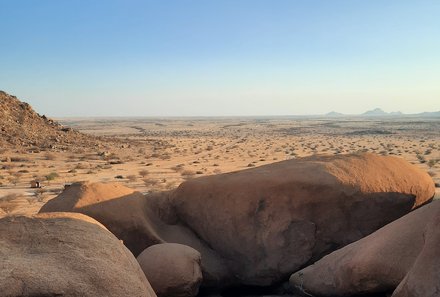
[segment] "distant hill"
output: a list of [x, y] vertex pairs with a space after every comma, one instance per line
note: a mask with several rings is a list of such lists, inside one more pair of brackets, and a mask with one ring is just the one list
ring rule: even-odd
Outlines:
[[389, 115], [388, 113], [379, 108], [375, 108], [375, 109], [367, 111], [360, 115], [365, 116], [382, 116]]
[[391, 112], [386, 112], [384, 111], [380, 108], [375, 108], [375, 109], [367, 111], [361, 114], [355, 115], [357, 114], [348, 115], [344, 114], [334, 111], [332, 111], [324, 115], [326, 117], [359, 117], [357, 116], [366, 117], [400, 117], [429, 117], [431, 118], [436, 117], [440, 117], [440, 111], [432, 112], [425, 112], [414, 114], [405, 114], [399, 111]]
[[326, 114], [325, 115], [325, 116], [330, 117], [340, 117], [345, 115], [343, 114], [338, 112], [332, 111]]
[[70, 128], [64, 127], [55, 121], [50, 119], [35, 112], [29, 104], [21, 101], [14, 96], [10, 95], [3, 91], [0, 91], [0, 145], [3, 147], [9, 145], [16, 147], [34, 147], [37, 149], [65, 149], [73, 145], [76, 147], [87, 147], [96, 145], [99, 141], [98, 138], [80, 133]]
[[417, 114], [416, 115], [423, 117], [440, 117], [440, 111], [435, 111], [437, 112], [425, 112]]
[[386, 112], [379, 108], [375, 108], [377, 109], [370, 110], [360, 115], [363, 116], [392, 116], [411, 117], [440, 117], [440, 111], [434, 112], [425, 112], [414, 114], [403, 114], [403, 113], [399, 111], [393, 112]]

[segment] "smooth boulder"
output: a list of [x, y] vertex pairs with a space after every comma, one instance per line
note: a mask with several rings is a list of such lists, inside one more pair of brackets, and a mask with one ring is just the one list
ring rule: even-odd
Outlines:
[[104, 225], [124, 243], [134, 255], [138, 256], [141, 252], [152, 245], [164, 243], [178, 243], [190, 246], [202, 254], [203, 281], [206, 286], [219, 287], [229, 284], [231, 278], [228, 271], [219, 255], [208, 246], [191, 230], [178, 222], [169, 200], [168, 193], [160, 193], [146, 196], [118, 183], [101, 183], [79, 182], [71, 185], [59, 195], [45, 204], [41, 209], [39, 213], [46, 213], [64, 211], [81, 213], [92, 217]]
[[370, 234], [383, 226], [404, 215], [414, 208], [430, 200], [434, 194], [434, 184], [430, 176], [415, 166], [400, 158], [370, 154], [355, 154], [335, 156], [318, 156], [284, 161], [247, 170], [193, 179], [182, 183], [173, 193], [170, 200], [178, 218], [223, 258], [230, 275], [240, 284], [263, 286], [270, 285], [288, 277], [291, 273], [333, 251]]
[[150, 282], [154, 290], [159, 297], [193, 297], [197, 295], [202, 280], [201, 261], [201, 256], [199, 252], [188, 246], [179, 244], [168, 243], [164, 244], [159, 244], [151, 246], [143, 251], [137, 258], [140, 265], [146, 276]]
[[392, 297], [439, 297], [440, 288], [440, 201], [436, 200], [391, 223], [372, 234], [362, 239], [328, 255], [314, 264], [293, 274], [290, 279], [291, 286], [315, 296], [349, 296], [378, 293], [390, 293], [394, 291]]
[[175, 191], [145, 196], [118, 184], [82, 183], [74, 184], [43, 207], [40, 212], [63, 211], [81, 212], [98, 220], [119, 238], [136, 256], [151, 245], [165, 243], [180, 243], [196, 249], [202, 256], [203, 287], [221, 287], [235, 285], [268, 286], [287, 279], [291, 273], [321, 258], [325, 255], [365, 236], [430, 200], [434, 194], [434, 183], [429, 175], [400, 158], [380, 156], [369, 154], [322, 156], [294, 159], [236, 172], [198, 178], [183, 182]]
[[147, 247], [156, 244], [164, 242], [157, 233], [154, 220], [155, 216], [150, 212], [146, 197], [139, 192], [137, 192], [119, 183], [101, 183], [79, 182], [71, 185], [54, 199], [50, 200], [41, 208], [40, 213], [55, 212], [78, 212], [92, 217], [104, 225], [123, 242], [132, 252], [136, 256]]
[[10, 216], [0, 220], [0, 296], [25, 296], [29, 297], [40, 296], [80, 296], [84, 297], [109, 296], [119, 297], [126, 296], [152, 297], [156, 296], [136, 260], [120, 241], [103, 226], [93, 219], [84, 215], [71, 213], [53, 213], [30, 216]]

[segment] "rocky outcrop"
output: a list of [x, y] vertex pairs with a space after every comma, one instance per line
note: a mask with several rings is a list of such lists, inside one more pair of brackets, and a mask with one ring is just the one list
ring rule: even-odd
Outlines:
[[202, 280], [201, 261], [201, 256], [199, 252], [192, 248], [184, 245], [178, 244], [165, 243], [151, 246], [142, 252], [137, 258], [140, 265], [146, 276], [150, 282], [154, 290], [159, 297], [193, 297], [197, 295]]
[[62, 150], [67, 149], [73, 144], [77, 147], [92, 147], [99, 144], [102, 140], [92, 136], [83, 134], [72, 129], [64, 127], [55, 121], [39, 114], [35, 112], [29, 104], [21, 101], [14, 96], [8, 94], [0, 90], [0, 145], [3, 147], [9, 145], [27, 147], [34, 147], [40, 149], [57, 149]]
[[292, 286], [316, 296], [347, 296], [385, 292], [390, 293], [394, 291], [392, 297], [430, 297], [439, 296], [440, 288], [440, 252], [438, 248], [440, 244], [440, 201], [434, 201], [389, 224], [372, 234], [360, 240], [330, 254], [312, 265], [292, 275], [290, 279]]
[[257, 286], [267, 286], [288, 278], [291, 273], [335, 250], [364, 237], [430, 200], [434, 194], [434, 184], [429, 175], [400, 158], [361, 154], [321, 157], [313, 157], [285, 161], [242, 171], [194, 179], [184, 182], [174, 192], [145, 196], [113, 184], [75, 184], [43, 207], [41, 212], [54, 211], [74, 211], [90, 215], [102, 223], [128, 246], [135, 255], [151, 245], [168, 242], [188, 245], [202, 254], [203, 285], [221, 287], [235, 284]]
[[124, 186], [118, 183], [110, 183], [106, 184], [98, 183], [75, 183], [70, 186], [58, 196], [47, 203], [41, 208], [40, 213], [61, 211], [82, 213], [94, 218], [103, 224], [114, 234], [123, 241], [135, 256], [151, 245], [164, 242], [157, 233], [155, 226], [158, 222], [154, 222], [155, 216], [149, 210], [146, 197], [140, 193]]
[[20, 216], [16, 217], [12, 216], [0, 219], [0, 296], [25, 296], [29, 297], [40, 296], [112, 296], [116, 297], [127, 296], [152, 297], [156, 296], [136, 260], [120, 241], [103, 226], [93, 219], [80, 214], [68, 213], [38, 214], [32, 217]]
[[326, 254], [361, 238], [409, 212], [412, 209], [430, 200], [434, 194], [434, 185], [429, 175], [400, 158], [380, 156], [369, 154], [315, 157], [285, 161], [242, 171], [194, 179], [183, 183], [172, 195], [171, 203], [175, 208], [178, 218], [223, 258], [230, 272], [241, 283], [252, 285], [269, 285], [280, 280], [299, 268], [320, 258]]
[[125, 244], [132, 252], [136, 256], [152, 245], [164, 243], [179, 243], [190, 246], [203, 254], [202, 262], [204, 284], [210, 286], [221, 286], [229, 283], [230, 276], [220, 257], [202, 241], [189, 229], [181, 224], [177, 224], [167, 193], [145, 196], [118, 183], [93, 183], [84, 182], [73, 184], [55, 198], [46, 203], [41, 209], [40, 213], [64, 211], [83, 213], [94, 218], [103, 224]]

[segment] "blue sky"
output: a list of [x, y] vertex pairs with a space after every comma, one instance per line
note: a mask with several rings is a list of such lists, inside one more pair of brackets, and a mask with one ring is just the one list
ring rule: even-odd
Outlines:
[[400, 110], [407, 113], [440, 110], [440, 1], [387, 1], [371, 0], [323, 1], [307, 0], [274, 1], [264, 0], [206, 1], [65, 0], [0, 0], [0, 88], [30, 103], [37, 111], [54, 117], [69, 116], [187, 116], [319, 114], [334, 110], [345, 113], [358, 113], [377, 107], [390, 111]]

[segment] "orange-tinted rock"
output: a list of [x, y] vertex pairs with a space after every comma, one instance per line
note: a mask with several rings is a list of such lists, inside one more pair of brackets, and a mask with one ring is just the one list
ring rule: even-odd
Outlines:
[[415, 207], [431, 199], [434, 194], [434, 184], [429, 175], [400, 158], [363, 154], [320, 157], [312, 157], [285, 161], [242, 171], [194, 179], [183, 183], [173, 194], [171, 202], [177, 213], [177, 217], [223, 258], [231, 274], [241, 283], [252, 285], [269, 285], [287, 276], [292, 272], [332, 251], [359, 239], [407, 213]]
[[40, 213], [49, 212], [57, 212], [61, 211], [82, 213], [92, 217], [103, 224], [114, 234], [123, 241], [132, 252], [136, 256], [147, 247], [151, 245], [164, 242], [157, 234], [152, 222], [153, 216], [148, 213], [147, 199], [142, 194], [124, 186], [118, 183], [85, 183], [74, 183], [59, 195], [55, 198], [49, 201], [41, 208]]
[[285, 161], [242, 171], [194, 179], [183, 183], [170, 195], [166, 193], [156, 196], [145, 196], [119, 185], [109, 184], [74, 184], [60, 195], [46, 204], [41, 211], [74, 211], [89, 215], [101, 222], [128, 246], [135, 256], [151, 245], [168, 242], [185, 244], [199, 251], [202, 256], [203, 285], [223, 287], [232, 284], [240, 284], [264, 286], [278, 282], [308, 263], [312, 263], [327, 254], [375, 231], [386, 224], [404, 215], [417, 206], [431, 199], [434, 194], [434, 183], [429, 175], [400, 158], [363, 154], [305, 158]]

